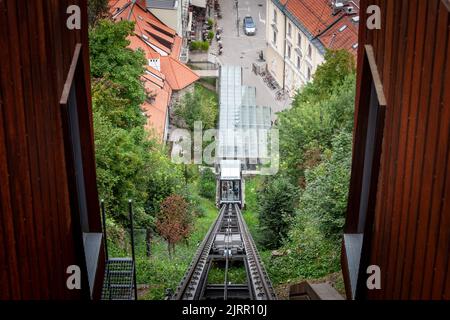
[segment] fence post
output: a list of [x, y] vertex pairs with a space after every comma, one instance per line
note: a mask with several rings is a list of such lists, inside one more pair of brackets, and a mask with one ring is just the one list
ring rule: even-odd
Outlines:
[[105, 254], [105, 258], [107, 262], [109, 259], [108, 249], [107, 240], [106, 220], [106, 218], [104, 200], [102, 198], [101, 203], [101, 210], [102, 216], [103, 232], [104, 240]]
[[130, 226], [130, 230], [131, 242], [132, 252], [133, 266], [134, 282], [134, 286], [135, 300], [139, 299], [138, 298], [137, 293], [137, 288], [136, 269], [135, 249], [134, 236], [133, 217], [133, 215], [132, 200], [129, 200], [129, 208]]

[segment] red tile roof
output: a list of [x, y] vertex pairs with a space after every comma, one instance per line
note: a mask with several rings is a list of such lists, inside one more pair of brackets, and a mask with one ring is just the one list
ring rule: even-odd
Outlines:
[[148, 119], [145, 128], [151, 135], [162, 142], [163, 142], [167, 116], [168, 110], [168, 106], [170, 102], [172, 91], [168, 85], [166, 85], [162, 88], [149, 81], [145, 82], [145, 87], [147, 91], [155, 95], [151, 102], [145, 101], [141, 108], [146, 115]]
[[198, 80], [199, 76], [196, 74], [184, 64], [176, 60], [171, 57], [161, 57], [161, 72], [166, 75], [166, 79], [168, 83], [172, 89], [177, 91], [183, 89]]
[[355, 55], [357, 54], [357, 47], [354, 45], [358, 43], [358, 30], [356, 25], [349, 19], [343, 19], [338, 22], [331, 28], [321, 35], [319, 38], [325, 47], [332, 50], [345, 49], [349, 51]]
[[179, 61], [182, 43], [182, 38], [178, 36], [174, 30], [164, 24], [145, 8], [145, 0], [140, 0], [133, 6], [131, 0], [110, 0], [109, 4], [112, 17], [115, 21], [126, 20], [134, 21], [136, 24], [134, 35], [127, 37], [130, 42], [129, 48], [135, 50], [140, 49], [144, 51], [147, 59], [152, 60], [159, 60], [160, 70], [155, 69], [156, 66], [148, 66], [145, 74], [143, 75], [142, 80], [147, 91], [155, 95], [151, 101], [147, 101], [140, 107], [148, 117], [146, 128], [162, 140], [166, 124], [166, 120], [172, 92], [180, 90], [188, 86], [200, 78], [190, 69]]
[[329, 26], [337, 19], [343, 14], [339, 14], [338, 16], [333, 16], [333, 11], [330, 5], [328, 0], [288, 0], [286, 5], [286, 9], [296, 17], [302, 24], [313, 36], [317, 36], [322, 32]]
[[[355, 10], [355, 14], [350, 15], [343, 11], [341, 11], [334, 15], [330, 0], [274, 0], [281, 4], [287, 12], [289, 12], [307, 31], [312, 36], [310, 37], [319, 39], [323, 46], [329, 49], [345, 49], [356, 55], [358, 50], [353, 47], [358, 41], [358, 24], [352, 21], [352, 17], [356, 17], [359, 12], [359, 0], [349, 1], [347, 6], [352, 5]], [[343, 31], [339, 30], [346, 25], [347, 26]]]
[[159, 58], [159, 54], [153, 49], [146, 44], [139, 36], [130, 36], [126, 39], [130, 41], [130, 45], [128, 47], [133, 50], [137, 50], [140, 49], [144, 52], [147, 59], [154, 59]]
[[174, 46], [173, 44], [171, 55], [172, 57], [178, 59], [179, 56], [180, 58], [182, 43], [182, 38], [178, 36], [176, 36], [175, 39]]

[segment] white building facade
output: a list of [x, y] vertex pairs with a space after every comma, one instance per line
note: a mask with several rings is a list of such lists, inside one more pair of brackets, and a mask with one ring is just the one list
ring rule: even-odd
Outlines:
[[[292, 96], [301, 88], [311, 80], [319, 65], [323, 64], [326, 51], [328, 46], [321, 41], [319, 29], [319, 34], [314, 34], [316, 30], [309, 30], [300, 20], [298, 16], [302, 11], [296, 9], [295, 14], [291, 12], [292, 8], [304, 0], [267, 0], [266, 11], [266, 36], [267, 44], [266, 55], [267, 69], [282, 88]], [[333, 23], [331, 27], [339, 20], [347, 16], [342, 14], [330, 19]], [[327, 7], [329, 0], [313, 0], [318, 2], [322, 1]], [[324, 28], [322, 34], [329, 31], [329, 29]], [[332, 13], [332, 6], [328, 9]], [[288, 2], [297, 2], [292, 5]], [[331, 49], [341, 49], [332, 47]]]

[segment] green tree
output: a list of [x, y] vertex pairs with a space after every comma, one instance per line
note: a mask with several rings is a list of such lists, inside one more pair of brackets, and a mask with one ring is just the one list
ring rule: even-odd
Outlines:
[[[349, 53], [340, 51], [336, 53], [331, 51], [327, 53], [328, 60], [318, 68], [314, 81], [306, 86], [302, 91], [297, 94], [290, 109], [279, 114], [278, 127], [280, 134], [280, 150], [281, 168], [286, 171], [292, 182], [303, 186], [305, 165], [308, 161], [306, 152], [313, 145], [320, 151], [331, 147], [331, 142], [334, 135], [341, 130], [351, 131], [353, 127], [353, 118], [355, 87], [355, 72], [348, 59], [354, 59]], [[335, 72], [341, 72], [337, 76]]]
[[211, 129], [216, 127], [216, 125], [218, 114], [218, 103], [216, 95], [215, 95], [208, 90], [199, 85], [196, 85], [194, 93], [187, 93], [180, 102], [175, 106], [175, 114], [178, 118], [178, 122], [187, 129], [192, 131], [194, 128], [194, 123], [197, 121], [202, 121], [204, 129]]
[[150, 139], [144, 128], [145, 118], [139, 108], [147, 95], [140, 80], [144, 72], [145, 60], [141, 51], [135, 52], [127, 48], [129, 43], [126, 39], [134, 29], [134, 24], [125, 21], [117, 23], [101, 20], [90, 31], [92, 80], [92, 92], [98, 184], [100, 196], [104, 199], [110, 216], [123, 226], [128, 224], [127, 205], [129, 199], [133, 200], [137, 225], [143, 227], [154, 227], [155, 216], [159, 209], [159, 205], [166, 197], [181, 190], [184, 184], [183, 175], [179, 167], [171, 163], [163, 146]]
[[261, 243], [265, 248], [272, 249], [279, 248], [283, 241], [286, 237], [289, 230], [289, 225], [293, 215], [294, 217], [297, 200], [298, 189], [293, 185], [284, 177], [278, 176], [265, 182], [258, 196], [258, 201], [260, 206], [259, 223], [261, 234]]
[[199, 191], [200, 195], [207, 199], [211, 200], [215, 200], [216, 194], [216, 177], [214, 173], [208, 168], [203, 169], [200, 174], [199, 185]]
[[138, 127], [128, 131], [128, 130], [116, 127], [111, 123], [105, 115], [98, 111], [94, 111], [94, 121], [97, 173], [97, 182], [100, 196], [104, 199], [109, 213], [119, 222], [124, 225], [128, 224], [127, 205], [129, 199], [133, 199], [136, 219], [137, 223], [143, 225], [151, 223], [145, 213], [144, 206], [144, 202], [147, 197], [147, 178], [149, 170], [149, 154], [150, 142], [146, 141], [145, 133]]
[[182, 166], [173, 164], [167, 154], [164, 146], [155, 146], [150, 152], [149, 166], [151, 169], [147, 174], [148, 181], [146, 187], [147, 187], [148, 197], [146, 205], [147, 212], [155, 214], [160, 210], [160, 203], [172, 194], [178, 194], [182, 193], [186, 183], [185, 183]]
[[144, 101], [147, 95], [142, 82], [141, 78], [145, 70], [146, 61], [144, 53], [140, 50], [134, 51], [128, 48], [130, 41], [126, 38], [133, 34], [135, 26], [134, 22], [122, 21], [115, 23], [108, 20], [100, 20], [92, 29], [90, 33], [90, 37], [91, 73], [94, 78], [104, 78], [109, 80], [115, 84], [114, 88], [120, 97], [128, 100], [128, 109], [135, 114], [140, 114], [140, 106]]
[[[333, 137], [332, 150], [326, 150], [323, 154], [323, 161], [315, 167], [306, 171], [306, 187], [300, 198], [299, 211], [298, 215], [301, 222], [303, 216], [309, 217], [317, 221], [321, 231], [327, 238], [336, 239], [340, 238], [345, 220], [345, 215], [346, 209], [351, 166], [352, 134], [346, 131], [342, 131]], [[302, 229], [301, 223], [295, 225]]]
[[[326, 61], [318, 69], [312, 81], [296, 94], [291, 109], [280, 113], [277, 126], [280, 131], [280, 176], [288, 177], [289, 182], [299, 187], [299, 197], [288, 207], [295, 207], [295, 213], [288, 215], [292, 218], [285, 220], [289, 230], [281, 249], [285, 256], [270, 260], [268, 268], [272, 278], [281, 282], [296, 278], [305, 278], [316, 279], [339, 270], [339, 252], [346, 208], [351, 165], [352, 132], [354, 119], [355, 75], [354, 60], [350, 53], [343, 51], [329, 51], [326, 55]], [[261, 198], [270, 203], [264, 203], [265, 211], [261, 207], [260, 225], [268, 225], [266, 234], [262, 238], [278, 238], [271, 223], [279, 214], [270, 215], [288, 199], [278, 198], [284, 195], [264, 190]], [[266, 185], [275, 185], [280, 177], [270, 177]]]
[[159, 233], [167, 242], [168, 246], [168, 251], [170, 258], [174, 252], [175, 254], [175, 245], [179, 242], [187, 237], [191, 229], [192, 221], [192, 217], [189, 215], [188, 204], [180, 195], [171, 195], [164, 200], [161, 204], [161, 209], [157, 216], [156, 226]]
[[307, 85], [302, 89], [301, 94], [298, 94], [295, 98], [294, 104], [301, 102], [309, 101], [313, 100], [318, 101], [327, 98], [341, 83], [345, 82], [347, 77], [356, 73], [354, 56], [346, 50], [327, 50], [324, 57], [326, 63], [324, 63], [318, 67], [314, 75], [313, 81]]
[[100, 17], [106, 13], [108, 8], [108, 0], [88, 0], [88, 14], [89, 24], [91, 25], [95, 23], [99, 18]]

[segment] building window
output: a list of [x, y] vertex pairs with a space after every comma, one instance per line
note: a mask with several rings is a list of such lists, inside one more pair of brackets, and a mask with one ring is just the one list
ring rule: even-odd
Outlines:
[[89, 103], [85, 85], [84, 66], [81, 50], [82, 46], [79, 42], [75, 48], [71, 63], [60, 99], [60, 107], [66, 165], [65, 167], [69, 186], [69, 196], [73, 233], [79, 244], [76, 249], [82, 273], [87, 274], [86, 281], [86, 289], [89, 288], [91, 298], [94, 293], [95, 279], [99, 265], [102, 237], [101, 230], [96, 224], [100, 221], [95, 219], [96, 212], [92, 212], [92, 200], [97, 201], [97, 197], [89, 192], [92, 180], [92, 176], [85, 166], [94, 156], [91, 146], [91, 136], [86, 127], [89, 123]]
[[359, 108], [356, 121], [353, 162], [359, 165], [353, 168], [349, 196], [349, 204], [347, 212], [344, 240], [345, 259], [347, 267], [343, 269], [344, 277], [348, 280], [351, 299], [366, 295], [366, 280], [362, 276], [370, 262], [373, 226], [375, 217], [376, 201], [381, 160], [383, 138], [385, 123], [386, 100], [374, 53], [372, 46], [364, 46], [364, 57], [361, 68], [364, 80], [360, 82], [360, 91], [365, 93], [359, 97]]
[[292, 26], [289, 22], [288, 24], [288, 32], [287, 33], [290, 38], [291, 36], [292, 30]]
[[300, 47], [301, 47], [301, 43], [302, 37], [300, 31], [298, 34], [297, 42], [297, 46]]
[[301, 60], [300, 56], [297, 56], [297, 69], [300, 70], [301, 68]]
[[310, 81], [311, 80], [311, 76], [312, 70], [311, 72], [311, 67], [308, 67], [307, 72], [307, 81]]
[[291, 45], [288, 44], [287, 47], [287, 56], [290, 60], [291, 58]]
[[272, 41], [275, 46], [276, 46], [277, 40], [277, 33], [275, 30], [273, 33], [273, 37]]
[[273, 20], [273, 21], [276, 25], [277, 21], [277, 13], [276, 9], [274, 9]]
[[312, 56], [312, 47], [310, 43], [308, 46], [308, 56], [311, 60]]

